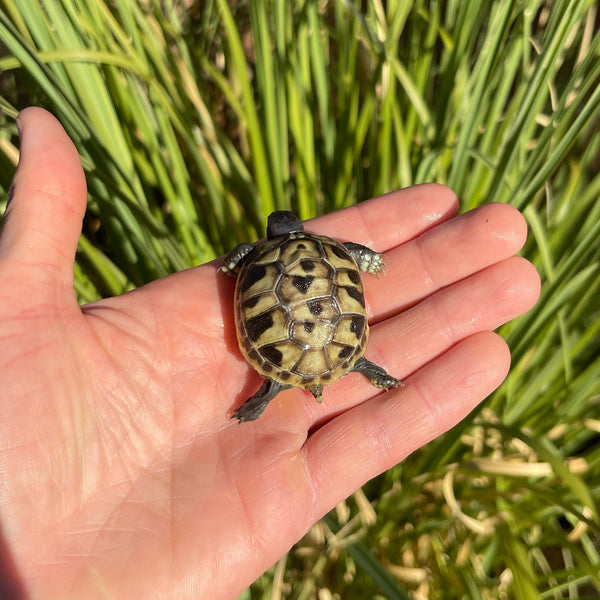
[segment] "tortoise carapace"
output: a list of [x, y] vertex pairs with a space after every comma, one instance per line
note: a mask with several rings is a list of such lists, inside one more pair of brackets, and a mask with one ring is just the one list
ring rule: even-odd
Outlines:
[[221, 271], [237, 279], [235, 294], [235, 314], [237, 334], [240, 349], [247, 362], [265, 378], [261, 388], [235, 411], [233, 416], [241, 422], [255, 420], [262, 414], [268, 404], [280, 391], [293, 387], [307, 388], [319, 402], [322, 397], [323, 387], [352, 371], [362, 373], [375, 387], [386, 389], [403, 385], [400, 381], [364, 357], [369, 332], [360, 270], [377, 275], [383, 268], [382, 255], [362, 245], [350, 242], [342, 243], [328, 237], [305, 232], [302, 222], [290, 211], [277, 211], [268, 216], [267, 241], [261, 244], [243, 243], [234, 248], [225, 259]]

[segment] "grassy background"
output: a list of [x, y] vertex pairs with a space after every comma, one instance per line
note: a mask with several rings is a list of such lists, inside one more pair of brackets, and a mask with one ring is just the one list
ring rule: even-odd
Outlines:
[[489, 201], [509, 202], [524, 212], [532, 232], [523, 253], [538, 267], [543, 279], [542, 298], [534, 310], [500, 330], [512, 348], [513, 367], [506, 383], [471, 418], [369, 484], [340, 505], [244, 594], [243, 598], [591, 598], [600, 595], [600, 300], [600, 136], [600, 21], [597, 2], [580, 0], [356, 1], [203, 0], [195, 1], [0, 0], [0, 182], [4, 204], [18, 155], [14, 117], [27, 104], [41, 104], [55, 113], [76, 143], [87, 173], [90, 200], [76, 265], [76, 289], [82, 302], [117, 293], [222, 254], [238, 242], [262, 235], [266, 215], [276, 208], [291, 208], [305, 219], [393, 189], [429, 180], [453, 186], [465, 210]]

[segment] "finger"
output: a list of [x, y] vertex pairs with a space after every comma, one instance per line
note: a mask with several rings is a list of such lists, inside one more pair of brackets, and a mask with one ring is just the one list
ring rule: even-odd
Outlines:
[[527, 233], [527, 225], [521, 214], [511, 206], [502, 204], [488, 204], [480, 207], [450, 220], [421, 235], [415, 239], [386, 253], [386, 276], [378, 278], [364, 276], [365, 292], [369, 316], [378, 321], [407, 307], [436, 291], [515, 254], [524, 244]]
[[[460, 341], [475, 334], [495, 329], [504, 323], [530, 309], [535, 303], [539, 295], [540, 287], [539, 275], [531, 263], [520, 257], [512, 257], [438, 292], [405, 312], [373, 327], [367, 354], [368, 358], [383, 367], [391, 374], [402, 379], [447, 351]], [[323, 404], [310, 407], [311, 418], [318, 423], [379, 393], [360, 375], [352, 374], [327, 389]]]
[[15, 176], [0, 238], [0, 260], [11, 267], [30, 286], [47, 289], [48, 285], [72, 286], [74, 258], [86, 204], [86, 186], [83, 172], [76, 149], [57, 120], [47, 111], [37, 108], [30, 108], [22, 112], [19, 117], [21, 144], [19, 165]]
[[318, 518], [370, 479], [395, 465], [412, 452], [457, 424], [502, 382], [508, 371], [510, 360], [508, 348], [502, 339], [494, 333], [484, 332], [466, 339], [410, 377], [405, 388], [385, 394], [339, 415], [312, 434], [303, 448], [305, 463], [312, 482], [316, 503], [314, 519]]
[[456, 215], [458, 211], [458, 201], [453, 191], [443, 185], [427, 183], [396, 191], [305, 222], [307, 231], [366, 245], [381, 253], [409, 240], [440, 223]]

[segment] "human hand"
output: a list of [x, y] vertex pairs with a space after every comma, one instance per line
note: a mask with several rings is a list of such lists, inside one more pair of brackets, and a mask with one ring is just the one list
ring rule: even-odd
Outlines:
[[354, 373], [326, 388], [322, 405], [303, 390], [282, 391], [257, 421], [238, 425], [231, 412], [260, 386], [260, 378], [242, 359], [237, 347], [232, 310], [234, 282], [217, 271], [220, 260], [161, 279], [125, 295], [78, 307], [73, 289], [73, 261], [86, 203], [85, 181], [76, 150], [54, 117], [37, 108], [23, 112], [21, 159], [0, 240], [0, 532], [0, 574], [12, 571], [23, 592], [33, 598], [234, 598], [299, 539], [316, 520], [367, 481], [459, 422], [506, 377], [510, 355], [502, 339], [490, 331], [532, 307], [539, 293], [539, 277], [526, 260], [513, 256], [525, 242], [526, 226], [519, 213], [507, 205], [487, 205], [458, 217], [454, 193], [439, 185], [418, 185], [306, 223], [306, 230], [363, 243], [386, 253], [386, 277], [363, 276], [372, 330], [367, 356], [407, 385], [384, 393]]

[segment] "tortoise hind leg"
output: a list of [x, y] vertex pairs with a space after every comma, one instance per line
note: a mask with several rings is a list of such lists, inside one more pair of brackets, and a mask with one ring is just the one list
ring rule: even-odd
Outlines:
[[243, 405], [236, 409], [233, 413], [232, 418], [237, 418], [240, 423], [243, 422], [256, 420], [264, 411], [268, 403], [280, 392], [293, 386], [285, 385], [270, 379], [265, 379], [259, 390], [245, 401]]
[[352, 371], [360, 373], [368, 379], [374, 387], [382, 389], [388, 389], [394, 387], [404, 386], [403, 382], [390, 375], [381, 367], [361, 356], [356, 362], [351, 370]]

